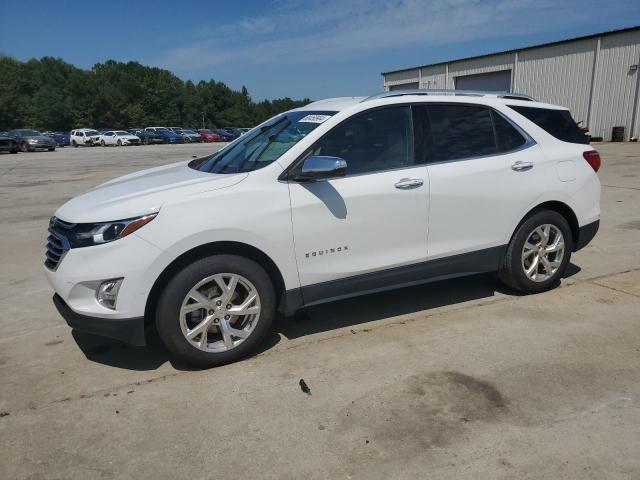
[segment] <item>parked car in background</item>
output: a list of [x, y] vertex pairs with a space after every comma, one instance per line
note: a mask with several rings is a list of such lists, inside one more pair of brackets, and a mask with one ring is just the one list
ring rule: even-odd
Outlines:
[[164, 137], [154, 131], [147, 130], [140, 128], [131, 128], [126, 131], [140, 138], [141, 143], [146, 145], [153, 144], [157, 144], [164, 143]]
[[184, 141], [188, 143], [198, 143], [203, 141], [202, 138], [199, 133], [191, 129], [183, 129], [179, 132], [183, 137]]
[[70, 134], [63, 132], [53, 132], [49, 131], [42, 134], [50, 137], [54, 139], [58, 147], [64, 147], [70, 145]]
[[145, 130], [154, 132], [160, 135], [163, 139], [163, 143], [174, 144], [180, 143], [184, 143], [184, 138], [180, 135], [166, 127], [146, 127]]
[[73, 147], [84, 146], [95, 146], [99, 144], [100, 140], [100, 134], [97, 130], [84, 128], [82, 129], [76, 129], [71, 131], [70, 136], [71, 144]]
[[113, 131], [108, 131], [103, 133], [100, 138], [100, 144], [103, 146], [111, 145], [112, 146], [141, 145], [141, 141], [139, 137], [130, 133], [126, 131], [120, 130]]
[[244, 133], [242, 129], [235, 127], [223, 127], [221, 130], [227, 133], [233, 137], [234, 139], [239, 137]]
[[218, 142], [223, 141], [222, 137], [213, 131], [209, 129], [201, 129], [197, 130], [197, 131], [201, 137], [202, 141], [210, 143], [213, 142]]
[[0, 132], [0, 152], [8, 152], [14, 154], [18, 152], [18, 145], [17, 141], [13, 137], [9, 136], [7, 132]]
[[221, 141], [228, 142], [234, 141], [237, 137], [230, 133], [222, 129], [216, 129], [212, 131], [221, 137]]
[[9, 136], [15, 139], [20, 150], [24, 152], [33, 151], [40, 149], [45, 149], [50, 151], [54, 151], [56, 147], [56, 143], [51, 137], [43, 135], [37, 130], [29, 129], [16, 129], [8, 132]]

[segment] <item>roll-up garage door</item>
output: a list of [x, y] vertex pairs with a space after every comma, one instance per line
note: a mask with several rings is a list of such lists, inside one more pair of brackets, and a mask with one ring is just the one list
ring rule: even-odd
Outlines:
[[455, 77], [455, 88], [462, 90], [504, 91], [510, 92], [511, 80], [511, 70], [505, 70], [501, 71], [486, 73], [462, 76]]

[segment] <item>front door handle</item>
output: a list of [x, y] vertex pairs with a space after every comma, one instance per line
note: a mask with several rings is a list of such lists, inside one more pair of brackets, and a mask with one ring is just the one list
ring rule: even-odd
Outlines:
[[534, 167], [534, 163], [530, 162], [517, 161], [511, 165], [511, 169], [518, 172], [526, 171], [530, 170]]
[[423, 179], [419, 178], [403, 178], [398, 181], [394, 186], [396, 188], [404, 190], [416, 188], [422, 186], [424, 183]]

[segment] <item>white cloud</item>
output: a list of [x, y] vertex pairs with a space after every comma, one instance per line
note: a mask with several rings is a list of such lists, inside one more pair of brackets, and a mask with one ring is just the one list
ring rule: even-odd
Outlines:
[[272, 7], [272, 13], [243, 19], [235, 23], [222, 25], [197, 32], [198, 38], [167, 52], [152, 63], [177, 71], [194, 72], [209, 70], [213, 67], [225, 65], [240, 69], [258, 67], [262, 64], [303, 65], [317, 61], [332, 60], [345, 61], [361, 55], [384, 54], [394, 49], [418, 45], [433, 46], [513, 35], [531, 34], [563, 29], [567, 25], [576, 26], [593, 16], [593, 11], [603, 5], [595, 0], [560, 2], [549, 0], [436, 0], [432, 1], [410, 0], [308, 0], [304, 2], [281, 0]]

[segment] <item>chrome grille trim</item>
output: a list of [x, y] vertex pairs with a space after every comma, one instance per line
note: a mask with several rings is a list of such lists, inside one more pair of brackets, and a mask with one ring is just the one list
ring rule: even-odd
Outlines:
[[66, 236], [66, 234], [76, 226], [76, 224], [63, 221], [55, 217], [52, 217], [49, 223], [45, 257], [44, 265], [51, 271], [56, 271], [64, 257], [70, 248], [70, 244]]

